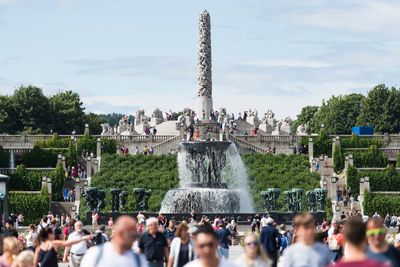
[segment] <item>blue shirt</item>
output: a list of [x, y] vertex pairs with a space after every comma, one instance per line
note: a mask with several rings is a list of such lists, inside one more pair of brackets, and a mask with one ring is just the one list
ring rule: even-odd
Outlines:
[[391, 246], [390, 245], [388, 249], [386, 252], [382, 253], [376, 253], [372, 252], [368, 247], [367, 252], [367, 257], [376, 261], [387, 264], [390, 264], [390, 266], [395, 267], [400, 266], [400, 251], [399, 251], [395, 248]]
[[221, 228], [217, 230], [216, 229], [216, 233], [219, 239], [219, 246], [226, 249], [229, 249], [229, 241], [228, 239], [230, 235], [231, 237], [230, 231], [226, 229], [222, 228]]
[[271, 226], [267, 225], [268, 226], [263, 227], [260, 234], [260, 241], [263, 247], [266, 252], [271, 254], [277, 252], [279, 248], [280, 244], [280, 235], [277, 229]]

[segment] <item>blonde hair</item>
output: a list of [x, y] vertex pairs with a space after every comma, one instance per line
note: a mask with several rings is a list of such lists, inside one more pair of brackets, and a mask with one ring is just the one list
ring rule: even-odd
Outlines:
[[7, 259], [11, 264], [13, 261], [13, 259], [16, 254], [17, 256], [20, 250], [20, 244], [17, 238], [13, 237], [14, 236], [10, 236], [3, 239], [3, 254], [8, 253], [9, 253], [9, 257], [8, 255]]
[[[261, 245], [262, 244], [257, 244], [257, 256], [265, 262], [270, 262], [270, 260], [269, 258], [264, 251], [264, 250]], [[257, 236], [253, 233], [247, 233], [244, 240], [245, 240], [250, 237], [257, 241], [259, 241], [258, 240]], [[253, 264], [249, 264], [249, 261], [248, 264], [250, 266]]]
[[15, 259], [13, 263], [12, 267], [32, 267], [34, 262], [34, 254], [32, 251], [26, 250], [24, 251], [22, 251]]

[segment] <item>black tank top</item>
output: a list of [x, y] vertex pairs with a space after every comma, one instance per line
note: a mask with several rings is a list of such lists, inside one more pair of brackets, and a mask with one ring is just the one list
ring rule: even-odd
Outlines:
[[54, 248], [49, 249], [51, 250], [44, 250], [40, 249], [38, 257], [38, 260], [40, 264], [40, 267], [58, 267], [58, 262], [57, 253], [54, 249]]

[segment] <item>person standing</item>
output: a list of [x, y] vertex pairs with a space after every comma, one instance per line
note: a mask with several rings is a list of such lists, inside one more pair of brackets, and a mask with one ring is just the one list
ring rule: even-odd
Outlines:
[[223, 220], [221, 220], [221, 219], [217, 221], [217, 230], [215, 231], [217, 235], [219, 240], [218, 255], [226, 259], [229, 259], [229, 247], [231, 240], [232, 242], [232, 237], [230, 231], [226, 229]]
[[27, 249], [33, 251], [34, 251], [35, 241], [37, 237], [37, 235], [36, 228], [34, 224], [30, 224], [29, 227], [28, 233], [26, 237], [26, 241]]
[[276, 267], [277, 266], [278, 258], [278, 254], [280, 247], [280, 235], [278, 231], [274, 226], [273, 228], [273, 219], [269, 216], [265, 221], [266, 225], [261, 230], [260, 237], [260, 241], [263, 247], [263, 248], [267, 255], [272, 261], [272, 267]]
[[123, 215], [117, 219], [113, 227], [113, 237], [111, 242], [107, 242], [100, 246], [96, 246], [89, 249], [82, 260], [81, 267], [132, 267], [148, 267], [148, 263], [143, 255], [138, 255], [132, 250], [132, 246], [136, 239], [137, 235], [136, 220], [129, 216]]
[[329, 248], [325, 245], [319, 242], [315, 242], [316, 223], [314, 218], [312, 214], [308, 213], [301, 213], [296, 216], [294, 220], [295, 228], [295, 235], [296, 243], [286, 248], [283, 254], [283, 267], [324, 267], [330, 264], [332, 256]]
[[176, 237], [172, 240], [171, 245], [168, 263], [167, 267], [182, 267], [186, 265], [186, 264], [194, 259], [193, 246], [189, 237], [188, 232], [189, 228], [186, 222], [184, 221], [178, 225], [176, 232]]
[[158, 231], [158, 222], [157, 218], [151, 217], [146, 221], [147, 231], [143, 233], [141, 237], [139, 242], [139, 246], [140, 252], [145, 255], [149, 265], [149, 267], [163, 267], [165, 261], [168, 265], [168, 243], [166, 239], [162, 233]]
[[367, 244], [366, 239], [366, 226], [363, 222], [361, 218], [357, 217], [351, 217], [345, 224], [343, 229], [343, 233], [346, 240], [346, 249], [343, 256], [340, 261], [336, 263], [329, 266], [330, 267], [356, 267], [360, 266], [367, 267], [387, 267], [388, 265], [383, 264], [367, 258], [366, 251]]
[[168, 224], [168, 226], [164, 232], [164, 235], [167, 240], [169, 245], [170, 245], [172, 241], [175, 237], [176, 229], [176, 223], [175, 219], [171, 219]]
[[69, 267], [79, 267], [83, 257], [86, 252], [87, 252], [88, 248], [87, 239], [89, 238], [84, 239], [83, 227], [83, 223], [79, 221], [77, 221], [74, 225], [74, 232], [71, 233], [68, 237], [68, 241], [75, 242], [73, 241], [80, 240], [79, 242], [74, 243], [71, 247], [67, 247], [66, 251], [64, 254], [64, 262], [68, 261], [66, 257], [69, 253]]
[[392, 267], [400, 266], [400, 251], [393, 247], [394, 246], [389, 246], [386, 240], [386, 229], [384, 226], [384, 220], [380, 217], [377, 216], [370, 219], [367, 224], [367, 229], [366, 236], [367, 234], [368, 245], [367, 254], [368, 258], [375, 260], [379, 262], [384, 263]]
[[244, 242], [244, 253], [237, 258], [235, 262], [238, 266], [253, 267], [270, 267], [271, 265], [271, 261], [266, 255], [259, 241], [254, 233], [250, 233], [245, 237]]
[[9, 219], [6, 222], [5, 229], [3, 233], [3, 237], [7, 237], [12, 236], [18, 239], [18, 233], [16, 229], [14, 227], [13, 221]]
[[185, 267], [197, 267], [201, 266], [214, 267], [234, 267], [235, 265], [231, 263], [224, 258], [220, 258], [217, 256], [218, 244], [219, 243], [217, 235], [210, 225], [206, 225], [200, 226], [195, 233], [195, 254], [197, 255], [197, 259], [194, 260], [185, 265]]

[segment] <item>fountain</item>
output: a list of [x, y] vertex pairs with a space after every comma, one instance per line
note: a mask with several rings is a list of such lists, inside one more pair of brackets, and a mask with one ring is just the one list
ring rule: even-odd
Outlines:
[[245, 169], [234, 143], [225, 141], [219, 141], [207, 142], [182, 142], [179, 147], [178, 152], [178, 165], [180, 177], [180, 188], [171, 190], [167, 192], [162, 203], [160, 212], [165, 213], [189, 213], [193, 210], [199, 213], [245, 213], [252, 212], [252, 206], [248, 192], [247, 177]]
[[211, 128], [219, 129], [217, 122], [209, 119], [213, 111], [211, 60], [211, 30], [210, 17], [208, 11], [204, 11], [200, 14], [199, 31], [198, 76], [198, 108], [197, 113], [198, 119], [195, 124], [196, 128], [199, 132], [200, 141], [192, 142], [181, 142], [178, 151], [178, 163], [180, 183], [180, 188], [171, 190], [167, 192], [162, 202], [160, 213], [189, 213], [193, 210], [198, 213], [245, 213], [252, 212], [252, 206], [248, 192], [247, 176], [244, 165], [234, 143], [227, 141], [204, 141]]

